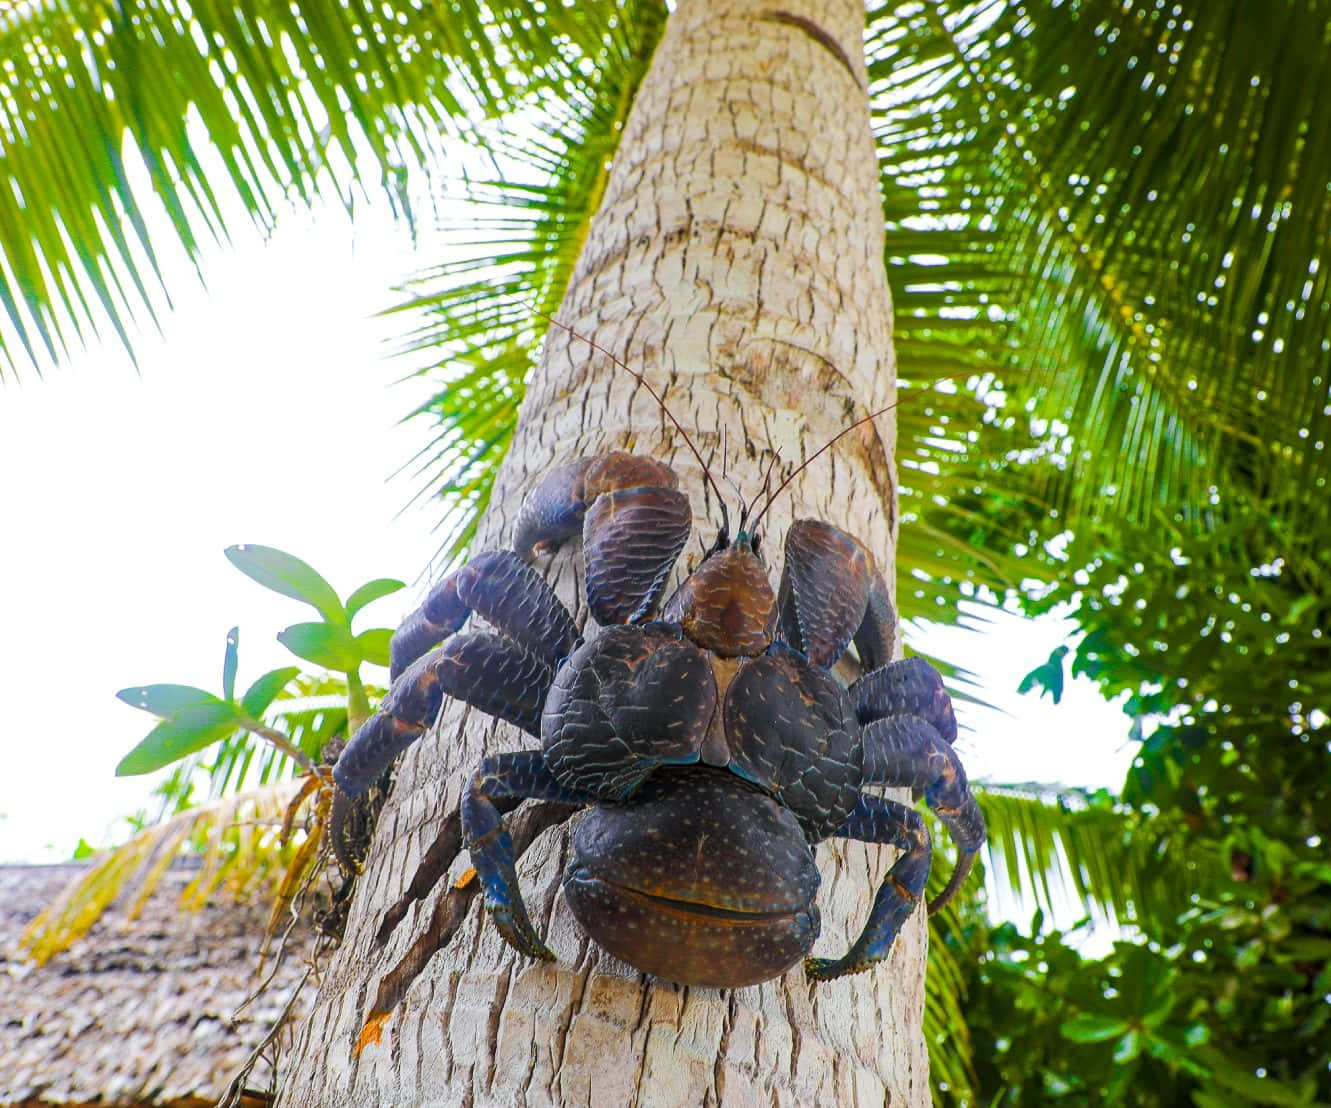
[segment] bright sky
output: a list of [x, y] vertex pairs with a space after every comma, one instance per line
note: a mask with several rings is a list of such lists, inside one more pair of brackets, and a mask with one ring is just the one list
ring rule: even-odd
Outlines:
[[[114, 699], [117, 689], [152, 682], [185, 683], [218, 692], [225, 633], [240, 625], [240, 686], [293, 659], [273, 638], [285, 625], [310, 618], [313, 610], [256, 586], [228, 564], [221, 551], [238, 541], [277, 546], [309, 561], [343, 595], [374, 576], [416, 582], [440, 543], [430, 503], [398, 513], [416, 490], [412, 476], [390, 477], [425, 442], [426, 428], [393, 425], [424, 393], [420, 383], [395, 384], [407, 367], [391, 356], [394, 321], [370, 318], [395, 299], [391, 287], [425, 264], [383, 206], [361, 205], [353, 223], [336, 207], [289, 219], [268, 243], [242, 234], [235, 248], [213, 248], [204, 259], [207, 292], [185, 274], [174, 281], [175, 311], [163, 316], [163, 335], [141, 337], [139, 372], [111, 342], [91, 349], [59, 368], [0, 387], [0, 689], [3, 695], [5, 771], [0, 777], [0, 861], [62, 861], [84, 836], [96, 846], [123, 840], [125, 815], [145, 805], [154, 778], [115, 779], [114, 765], [151, 728], [154, 719]], [[986, 697], [1008, 714], [963, 710], [960, 749], [973, 778], [1119, 786], [1130, 760], [1126, 719], [1085, 681], [1072, 682], [1061, 706], [1014, 693], [1020, 678], [1066, 638], [1070, 624], [1005, 617], [983, 635], [943, 628], [911, 638], [913, 647], [952, 659], [982, 676]], [[419, 595], [417, 586], [368, 608], [356, 626], [394, 626]]]

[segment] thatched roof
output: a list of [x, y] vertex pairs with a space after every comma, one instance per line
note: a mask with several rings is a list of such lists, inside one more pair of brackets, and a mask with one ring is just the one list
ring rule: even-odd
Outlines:
[[[256, 987], [257, 955], [266, 917], [265, 905], [237, 906], [225, 895], [198, 913], [181, 913], [177, 896], [192, 875], [187, 867], [172, 867], [135, 920], [128, 920], [124, 904], [116, 903], [85, 938], [41, 968], [24, 958], [17, 941], [27, 923], [82, 871], [78, 865], [0, 866], [0, 1105], [198, 1105], [215, 1103], [247, 1058], [272, 1027], [305, 969], [299, 952], [287, 958], [265, 993], [240, 1011]], [[272, 1076], [262, 1061], [247, 1084], [265, 1088]]]

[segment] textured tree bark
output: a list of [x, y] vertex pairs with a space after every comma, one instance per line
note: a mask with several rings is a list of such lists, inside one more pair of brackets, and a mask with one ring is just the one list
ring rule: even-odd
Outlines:
[[[895, 378], [877, 175], [862, 54], [863, 8], [847, 0], [682, 0], [640, 92], [560, 317], [646, 374], [707, 455], [753, 499], [773, 450], [789, 468], [856, 419], [891, 400]], [[283, 1104], [924, 1105], [930, 1099], [922, 1034], [924, 925], [917, 914], [884, 967], [830, 984], [812, 986], [799, 967], [778, 981], [734, 991], [687, 988], [650, 980], [591, 945], [556, 891], [567, 857], [564, 831], [546, 833], [519, 869], [532, 917], [560, 958], [553, 966], [515, 956], [477, 912], [408, 992], [379, 1042], [356, 1056], [352, 1048], [377, 984], [429, 918], [433, 897], [408, 916], [381, 952], [371, 942], [383, 910], [399, 896], [481, 752], [521, 749], [524, 736], [460, 705], [448, 705], [434, 735], [408, 752], [380, 824], [340, 949], [284, 1070]], [[552, 330], [481, 538], [492, 547], [508, 541], [524, 488], [551, 464], [620, 445], [671, 460], [692, 496], [699, 534], [710, 543], [720, 513], [702, 487], [698, 465], [645, 390], [575, 338]], [[825, 518], [862, 538], [891, 579], [896, 514], [890, 419], [849, 434], [802, 474], [763, 521], [768, 558], [778, 565], [785, 529], [795, 515]], [[821, 846], [823, 932], [816, 953], [840, 955], [857, 932], [894, 854], [886, 848], [840, 843]], [[572, 551], [555, 559], [550, 577], [581, 618], [580, 556]], [[698, 560], [691, 546], [679, 573]]]

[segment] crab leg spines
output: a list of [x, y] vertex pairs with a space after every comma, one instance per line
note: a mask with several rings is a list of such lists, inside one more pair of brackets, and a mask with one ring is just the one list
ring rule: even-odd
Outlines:
[[555, 956], [535, 933], [521, 894], [516, 873], [513, 842], [500, 814], [524, 800], [533, 799], [583, 806], [595, 800], [588, 794], [562, 785], [548, 769], [539, 751], [525, 751], [485, 758], [469, 783], [461, 804], [463, 840], [482, 884], [486, 904], [503, 938], [518, 951], [530, 957], [553, 962]]
[[806, 974], [816, 980], [827, 980], [860, 971], [886, 958], [900, 930], [921, 900], [930, 870], [932, 848], [927, 829], [918, 812], [892, 800], [862, 794], [858, 803], [837, 833], [838, 837], [892, 845], [902, 850], [877, 893], [865, 927], [846, 955], [838, 959], [810, 958], [805, 961]]
[[797, 520], [786, 535], [785, 560], [778, 596], [782, 634], [789, 645], [804, 653], [811, 663], [828, 669], [837, 663], [863, 622], [869, 597], [871, 578], [876, 575], [867, 553], [857, 540], [835, 527], [819, 520]]
[[510, 550], [484, 551], [438, 583], [418, 610], [410, 615], [393, 637], [391, 648], [393, 680], [428, 649], [458, 630], [473, 611], [554, 669], [571, 650], [577, 638], [577, 629], [567, 609], [540, 575]]

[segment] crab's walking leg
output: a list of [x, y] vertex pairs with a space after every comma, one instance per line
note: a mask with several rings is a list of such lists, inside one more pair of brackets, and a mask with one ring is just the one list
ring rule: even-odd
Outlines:
[[[434, 841], [427, 850], [406, 890], [385, 913], [375, 937], [376, 945], [384, 945], [415, 903], [423, 901], [444, 878], [463, 846], [460, 809], [454, 809], [445, 819]], [[536, 836], [545, 829], [562, 823], [578, 810], [578, 806], [549, 803], [540, 803], [528, 807], [514, 823], [512, 830], [516, 856], [520, 857]], [[494, 803], [501, 816], [506, 816], [524, 803], [524, 797], [514, 797]], [[538, 820], [532, 816], [537, 812], [542, 813]]]
[[959, 849], [958, 863], [946, 889], [929, 905], [931, 914], [943, 907], [962, 884], [985, 837], [984, 818], [969, 788], [965, 771], [951, 744], [956, 735], [956, 721], [939, 673], [922, 658], [913, 658], [883, 666], [851, 686], [850, 693], [863, 727], [865, 783], [921, 789], [929, 806], [938, 814]]
[[951, 746], [957, 735], [955, 716], [940, 674], [921, 658], [893, 662], [895, 617], [885, 583], [863, 547], [855, 538], [825, 522], [799, 519], [787, 534], [785, 563], [778, 601], [785, 640], [818, 666], [834, 666], [853, 638], [865, 675], [849, 688], [859, 722], [864, 726], [865, 783], [918, 788], [950, 832], [959, 849], [958, 864], [944, 892], [929, 906], [932, 913], [945, 906], [963, 882], [985, 837], [983, 817], [967, 783], [965, 771]]
[[436, 587], [431, 597], [444, 599], [434, 608], [428, 600], [422, 613], [450, 607], [448, 627], [455, 631], [473, 610], [487, 620], [499, 633], [480, 632], [453, 637], [443, 646], [410, 663], [398, 676], [379, 710], [358, 729], [334, 766], [333, 775], [339, 794], [335, 801], [330, 838], [341, 863], [357, 873], [360, 865], [346, 845], [347, 800], [366, 791], [397, 755], [433, 725], [445, 695], [453, 696], [539, 736], [541, 710], [560, 660], [572, 650], [578, 639], [572, 617], [542, 578], [511, 551], [484, 552]]
[[[464, 879], [441, 894], [425, 929], [418, 934], [401, 959], [380, 982], [366, 1021], [388, 1016], [432, 957], [449, 943], [462, 923], [479, 886], [475, 880]], [[408, 890], [385, 918], [376, 939], [381, 946], [413, 903], [424, 898], [443, 877], [461, 845], [459, 812], [455, 811], [448, 817], [435, 845], [430, 848]], [[538, 803], [528, 806], [512, 820], [512, 837], [519, 857], [542, 832], [565, 821], [576, 809], [566, 805]]]
[[892, 845], [902, 850], [878, 891], [864, 929], [845, 956], [838, 959], [810, 958], [805, 961], [806, 975], [819, 980], [827, 980], [862, 970], [886, 957], [898, 933], [921, 899], [930, 869], [931, 845], [928, 832], [919, 813], [903, 804], [883, 798], [861, 794], [858, 804], [837, 833], [838, 837]]
[[589, 610], [602, 626], [648, 619], [655, 611], [669, 575], [691, 531], [691, 513], [687, 497], [677, 489], [678, 479], [668, 465], [647, 457], [623, 452], [611, 452], [554, 469], [532, 491], [522, 505], [515, 532], [514, 550], [528, 561], [540, 550], [551, 549], [581, 533], [584, 550], [584, 574]]
[[392, 679], [395, 683], [413, 662], [459, 630], [473, 611], [502, 630], [505, 635], [544, 661], [551, 670], [570, 652], [578, 634], [569, 612], [540, 576], [511, 550], [484, 551], [439, 582], [418, 609], [407, 616], [393, 636], [390, 649]]
[[563, 785], [552, 775], [540, 751], [525, 751], [485, 758], [471, 781], [461, 803], [463, 839], [482, 884], [486, 903], [502, 936], [516, 949], [527, 956], [552, 961], [555, 957], [536, 934], [523, 901], [516, 874], [514, 845], [501, 813], [514, 807], [523, 800], [532, 799], [582, 806], [595, 802], [595, 796]]

